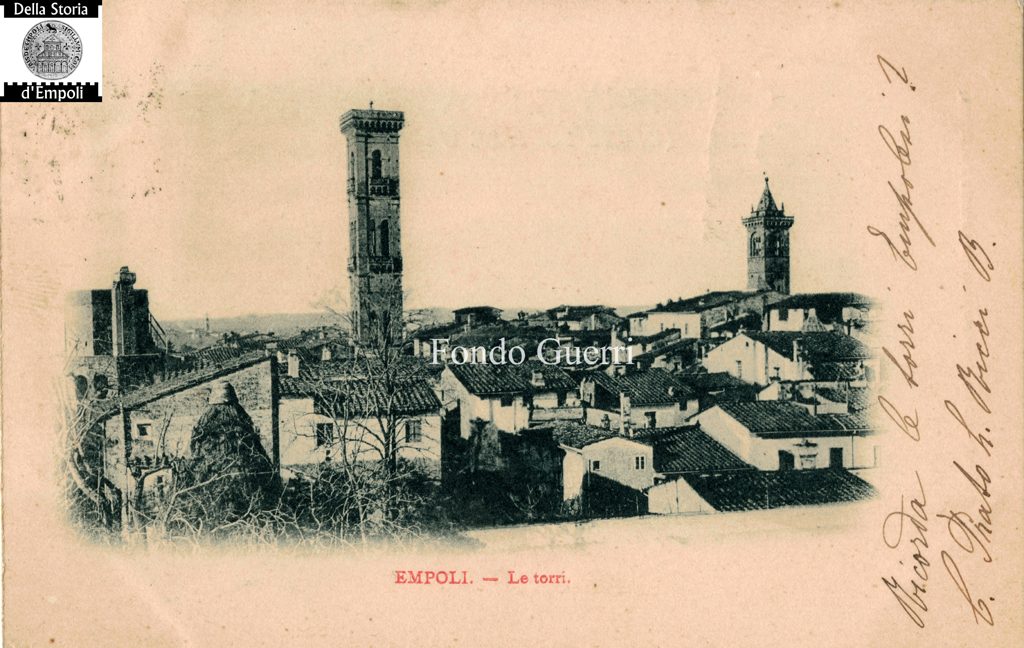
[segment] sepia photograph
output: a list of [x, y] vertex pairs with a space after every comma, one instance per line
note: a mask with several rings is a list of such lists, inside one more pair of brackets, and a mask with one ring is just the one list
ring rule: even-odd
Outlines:
[[2, 290], [4, 641], [5, 646], [456, 645], [718, 646], [1015, 645], [1024, 638], [1021, 590], [1024, 441], [1022, 189], [1022, 13], [1019, 3], [482, 2], [136, 3], [64, 0], [50, 4], [2, 2], [0, 69], [0, 254]]

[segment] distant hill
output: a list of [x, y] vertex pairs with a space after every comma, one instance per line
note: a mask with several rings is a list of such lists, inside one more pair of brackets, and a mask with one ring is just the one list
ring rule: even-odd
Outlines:
[[[293, 334], [305, 329], [340, 323], [338, 316], [328, 313], [288, 313], [284, 314], [255, 314], [225, 318], [210, 318], [211, 333], [218, 334], [233, 331], [240, 333], [253, 332], [273, 332], [280, 336]], [[165, 321], [161, 322], [165, 329], [172, 328], [185, 332], [205, 328], [205, 322], [202, 318]]]
[[[290, 337], [304, 330], [333, 325], [348, 325], [342, 318], [332, 313], [321, 312], [317, 313], [300, 313], [256, 314], [224, 318], [210, 318], [210, 335], [205, 335], [205, 319], [199, 318], [161, 321], [169, 339], [176, 348], [190, 347], [201, 348], [217, 343], [223, 333], [234, 332], [241, 334], [260, 332], [272, 333], [281, 338]], [[429, 307], [413, 310], [408, 316], [425, 326], [454, 321], [453, 308]], [[503, 314], [506, 319], [514, 319], [520, 310], [529, 314], [540, 312], [536, 309], [506, 308]], [[651, 307], [649, 306], [621, 306], [612, 308], [621, 316]]]
[[345, 323], [338, 316], [330, 313], [286, 313], [282, 314], [255, 314], [224, 318], [210, 318], [210, 335], [205, 335], [205, 319], [185, 319], [164, 321], [160, 322], [174, 348], [181, 349], [189, 347], [198, 349], [216, 344], [223, 333], [234, 332], [241, 334], [252, 333], [274, 333], [277, 337], [284, 338], [292, 336], [304, 330], [331, 325], [340, 325]]

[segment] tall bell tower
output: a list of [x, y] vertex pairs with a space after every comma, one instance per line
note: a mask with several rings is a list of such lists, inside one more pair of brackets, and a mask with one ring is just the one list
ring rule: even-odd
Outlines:
[[404, 124], [403, 112], [375, 110], [371, 102], [369, 110], [349, 110], [340, 118], [340, 130], [346, 136], [347, 186], [350, 244], [348, 266], [351, 295], [352, 334], [356, 342], [367, 345], [382, 341], [390, 344], [401, 339], [403, 328], [403, 309], [399, 179], [399, 133]]
[[765, 176], [765, 187], [759, 202], [742, 221], [748, 232], [748, 280], [747, 289], [753, 291], [770, 290], [785, 294], [790, 292], [790, 264], [789, 229], [794, 221], [793, 217], [784, 213], [784, 205], [777, 207], [769, 187], [769, 180]]

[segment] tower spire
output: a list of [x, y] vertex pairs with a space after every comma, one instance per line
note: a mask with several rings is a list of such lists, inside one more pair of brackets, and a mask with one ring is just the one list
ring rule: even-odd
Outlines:
[[765, 186], [761, 198], [753, 212], [764, 214], [778, 211], [778, 210], [769, 186], [769, 177], [764, 175]]
[[777, 207], [771, 191], [768, 176], [764, 173], [764, 187], [760, 200], [743, 222], [748, 232], [748, 290], [759, 291], [770, 290], [785, 294], [789, 293], [789, 229], [793, 223], [793, 218]]

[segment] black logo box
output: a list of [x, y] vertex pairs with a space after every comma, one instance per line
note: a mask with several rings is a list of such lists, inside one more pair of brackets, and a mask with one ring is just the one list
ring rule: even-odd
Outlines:
[[[94, 82], [32, 82], [28, 83], [16, 82], [4, 82], [4, 94], [0, 98], [0, 102], [60, 102], [64, 103], [81, 102], [102, 102], [98, 83]], [[40, 92], [45, 92], [49, 90], [64, 90], [66, 95], [73, 95], [64, 99], [50, 98], [37, 98]]]
[[99, 18], [99, 8], [102, 4], [102, 0], [0, 0], [0, 4], [4, 9], [3, 15], [5, 19], [19, 18], [32, 19], [91, 18]]

